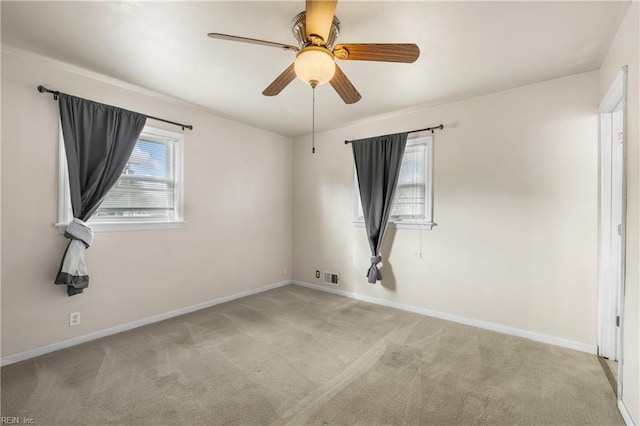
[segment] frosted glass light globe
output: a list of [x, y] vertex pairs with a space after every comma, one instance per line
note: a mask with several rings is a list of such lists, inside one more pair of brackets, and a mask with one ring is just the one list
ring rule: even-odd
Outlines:
[[323, 84], [329, 82], [333, 77], [335, 73], [335, 63], [331, 53], [325, 48], [317, 46], [309, 46], [300, 51], [297, 55], [294, 65], [296, 76], [306, 83], [313, 86]]

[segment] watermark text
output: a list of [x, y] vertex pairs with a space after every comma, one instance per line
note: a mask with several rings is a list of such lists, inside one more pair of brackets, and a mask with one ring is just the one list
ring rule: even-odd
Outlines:
[[5, 425], [24, 425], [35, 424], [35, 422], [33, 418], [26, 417], [10, 416], [1, 416], [0, 419], [0, 424]]

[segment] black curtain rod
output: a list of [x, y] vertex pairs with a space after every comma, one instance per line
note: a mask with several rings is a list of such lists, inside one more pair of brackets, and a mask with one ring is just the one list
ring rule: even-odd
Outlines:
[[[406, 133], [415, 133], [425, 131], [431, 131], [433, 134], [434, 130], [438, 130], [437, 129], [441, 130], [445, 127], [443, 126], [445, 125], [441, 124], [440, 125], [432, 127], [428, 127], [428, 128], [413, 130]], [[344, 143], [347, 144], [351, 143], [352, 141], [345, 140]]]
[[[142, 114], [146, 116], [147, 118], [167, 123], [182, 127], [182, 130], [187, 129], [192, 130], [194, 126], [180, 123], [148, 115]], [[61, 92], [48, 89], [40, 84], [36, 89], [41, 93], [51, 93], [57, 102], [59, 96]]]

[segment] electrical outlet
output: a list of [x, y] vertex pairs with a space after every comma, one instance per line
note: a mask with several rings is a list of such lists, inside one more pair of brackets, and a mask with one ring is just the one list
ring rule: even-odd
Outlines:
[[69, 320], [69, 326], [76, 326], [80, 324], [81, 317], [81, 313], [79, 312], [72, 312], [74, 313], [70, 313]]
[[287, 275], [288, 273], [288, 269], [285, 265], [282, 270], [283, 275]]
[[316, 279], [320, 279], [320, 272], [321, 271], [317, 270], [316, 269], [315, 274]]

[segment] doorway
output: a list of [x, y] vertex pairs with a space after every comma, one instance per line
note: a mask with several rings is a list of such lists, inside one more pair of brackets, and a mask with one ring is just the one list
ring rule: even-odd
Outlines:
[[625, 167], [625, 145], [624, 141], [626, 112], [626, 66], [620, 72], [600, 105], [599, 114], [600, 139], [599, 166], [599, 324], [598, 356], [619, 399], [622, 395], [622, 358], [622, 314], [624, 295], [625, 224], [626, 202]]

